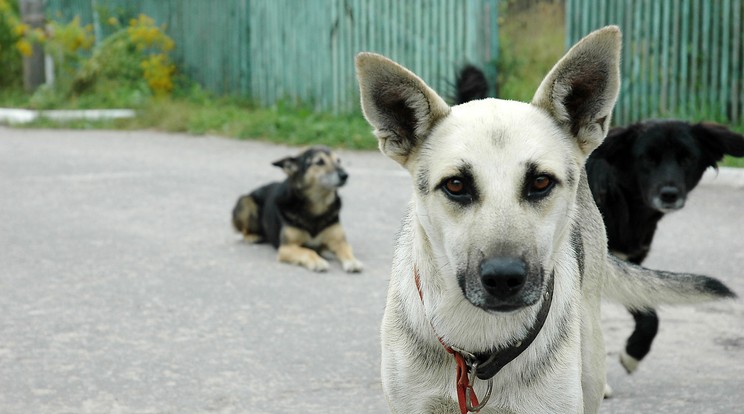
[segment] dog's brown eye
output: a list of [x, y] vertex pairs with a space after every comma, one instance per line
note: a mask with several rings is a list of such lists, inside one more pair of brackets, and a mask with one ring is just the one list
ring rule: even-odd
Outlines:
[[465, 189], [465, 184], [461, 179], [457, 178], [451, 178], [446, 181], [445, 186], [446, 190], [450, 193], [454, 195], [458, 195], [463, 193]]
[[473, 184], [473, 180], [469, 177], [456, 176], [452, 177], [446, 178], [440, 183], [439, 187], [448, 199], [464, 206], [473, 202], [477, 196], [476, 190]]
[[534, 191], [540, 192], [544, 191], [549, 188], [552, 182], [550, 178], [546, 176], [538, 176], [533, 180], [531, 189]]
[[540, 175], [535, 175], [527, 181], [526, 192], [526, 196], [531, 200], [537, 200], [541, 199], [549, 194], [556, 183], [555, 179], [549, 175], [545, 174]]

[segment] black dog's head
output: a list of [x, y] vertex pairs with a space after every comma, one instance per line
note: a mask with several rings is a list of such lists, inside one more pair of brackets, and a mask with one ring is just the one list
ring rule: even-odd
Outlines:
[[348, 174], [341, 166], [341, 161], [337, 155], [328, 148], [323, 146], [314, 146], [304, 151], [300, 154], [294, 157], [287, 157], [272, 163], [275, 166], [281, 167], [288, 176], [288, 180], [293, 188], [304, 191], [334, 191], [345, 184], [348, 178]]
[[665, 213], [677, 210], [684, 206], [688, 192], [695, 187], [708, 167], [717, 167], [717, 163], [725, 155], [744, 156], [744, 136], [731, 131], [720, 125], [709, 123], [690, 124], [686, 122], [669, 120], [667, 121], [650, 121], [625, 127], [613, 128], [602, 146], [597, 149], [596, 158], [600, 158], [612, 165], [618, 173], [622, 174], [626, 183], [637, 186], [645, 204], [654, 210]]

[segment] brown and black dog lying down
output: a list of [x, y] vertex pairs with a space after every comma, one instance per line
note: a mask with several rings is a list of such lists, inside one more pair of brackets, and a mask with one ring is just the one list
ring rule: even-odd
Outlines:
[[326, 147], [315, 146], [294, 157], [287, 157], [273, 163], [287, 174], [286, 181], [267, 184], [239, 198], [232, 214], [233, 226], [251, 243], [268, 242], [278, 249], [278, 261], [304, 266], [311, 270], [321, 272], [329, 269], [329, 264], [320, 254], [327, 252], [334, 254], [346, 272], [361, 272], [363, 264], [354, 257], [351, 246], [347, 242], [339, 217], [341, 202], [337, 190], [347, 182], [348, 174], [341, 166], [338, 156]]

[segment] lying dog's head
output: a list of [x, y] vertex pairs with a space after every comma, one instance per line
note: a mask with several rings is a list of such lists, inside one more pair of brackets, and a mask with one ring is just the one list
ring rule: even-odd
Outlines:
[[337, 155], [328, 148], [323, 146], [315, 146], [304, 151], [300, 154], [294, 157], [287, 157], [274, 162], [273, 165], [282, 168], [287, 175], [290, 185], [295, 189], [301, 191], [316, 191], [327, 192], [334, 191], [345, 184], [348, 178], [348, 174], [341, 166], [341, 161]]
[[723, 126], [710, 123], [701, 123], [692, 125], [684, 121], [666, 120], [655, 120], [624, 127], [613, 128], [598, 154], [612, 164], [617, 172], [626, 176], [624, 180], [636, 186], [643, 199], [644, 204], [651, 209], [666, 213], [680, 209], [684, 206], [688, 192], [695, 187], [708, 167], [715, 167], [724, 155], [744, 156], [744, 136], [731, 131]]
[[592, 34], [574, 46], [544, 79], [530, 104], [493, 99], [474, 101], [451, 107], [416, 75], [382, 56], [366, 53], [357, 56], [357, 67], [364, 115], [374, 128], [382, 152], [405, 167], [413, 177], [415, 185], [414, 205], [417, 231], [423, 231], [437, 269], [441, 269], [445, 282], [459, 288], [470, 303], [488, 311], [510, 311], [534, 304], [539, 300], [553, 271], [554, 255], [560, 244], [567, 242], [569, 224], [573, 218], [576, 194], [585, 159], [601, 142], [608, 130], [611, 112], [619, 89], [620, 32], [617, 27], [608, 27]]

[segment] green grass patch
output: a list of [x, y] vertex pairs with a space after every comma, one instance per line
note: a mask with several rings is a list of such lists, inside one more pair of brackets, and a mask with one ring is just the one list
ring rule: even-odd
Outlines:
[[27, 106], [29, 99], [29, 95], [23, 91], [21, 87], [0, 87], [0, 107], [15, 108], [22, 108]]
[[164, 98], [151, 100], [138, 108], [136, 118], [99, 121], [76, 120], [63, 122], [41, 119], [26, 125], [30, 127], [61, 127], [79, 129], [152, 129], [201, 135], [207, 134], [257, 140], [298, 146], [317, 145], [325, 145], [336, 148], [361, 149], [375, 149], [377, 142], [361, 113], [343, 114], [337, 115], [315, 111], [307, 107], [282, 104], [267, 108], [262, 108], [242, 100], [227, 98], [212, 99], [208, 98]]
[[744, 168], [744, 158], [737, 158], [730, 156], [725, 156], [723, 160], [719, 165], [729, 167]]
[[206, 104], [180, 100], [155, 100], [139, 111], [139, 116], [130, 122], [132, 127], [145, 128], [156, 128], [168, 131], [196, 134], [209, 134], [229, 136], [244, 139], [255, 139], [271, 142], [302, 146], [319, 144], [352, 149], [371, 149], [376, 147], [376, 141], [369, 126], [360, 113], [335, 115], [329, 113], [317, 112], [306, 107], [282, 104], [267, 108], [262, 108], [239, 100], [224, 98]]

